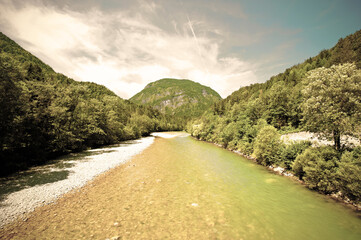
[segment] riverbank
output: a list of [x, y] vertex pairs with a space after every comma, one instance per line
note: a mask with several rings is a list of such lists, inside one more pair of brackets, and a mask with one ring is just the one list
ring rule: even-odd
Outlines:
[[[100, 174], [128, 161], [134, 156], [138, 154], [151, 145], [154, 141], [154, 137], [148, 137], [137, 140], [129, 141], [116, 145], [89, 150], [82, 153], [86, 156], [76, 160], [61, 162], [60, 165], [64, 165], [68, 164], [71, 167], [63, 168], [57, 168], [59, 162], [46, 166], [36, 167], [22, 173], [28, 179], [30, 174], [35, 173], [34, 176], [30, 176], [31, 183], [24, 183], [23, 189], [6, 195], [0, 204], [0, 227], [15, 220], [16, 218], [25, 219], [27, 214], [38, 207], [56, 202], [63, 194], [83, 186]], [[61, 180], [33, 186], [34, 178], [39, 178], [38, 175], [45, 174], [57, 174], [55, 173], [66, 174], [65, 179]], [[1, 181], [1, 188], [7, 188], [11, 181], [17, 181], [13, 178], [3, 178]], [[20, 180], [16, 180], [19, 182], [25, 182]], [[72, 156], [77, 156], [77, 154], [73, 154]]]
[[[340, 192], [336, 194], [325, 194], [321, 192], [317, 191], [316, 192], [322, 195], [326, 196], [351, 209], [361, 216], [361, 203], [356, 203], [347, 198], [344, 197]], [[314, 144], [319, 145], [327, 145], [327, 142], [323, 142], [319, 139], [318, 139], [316, 135], [311, 134], [302, 132], [302, 133], [289, 134], [281, 140], [292, 142], [293, 141], [307, 140], [314, 139]], [[288, 171], [284, 168], [277, 166], [269, 165], [271, 166], [264, 166], [270, 171], [278, 175], [284, 176], [294, 181], [298, 182], [307, 188], [307, 184], [302, 180], [295, 176], [292, 172]], [[219, 144], [212, 142], [200, 140], [194, 137], [192, 137], [196, 140], [210, 143], [216, 146], [227, 150], [237, 154], [259, 165], [263, 166], [258, 163], [256, 158], [252, 156], [243, 153], [237, 150], [233, 150], [225, 147]], [[357, 141], [353, 141], [357, 145], [359, 145]]]

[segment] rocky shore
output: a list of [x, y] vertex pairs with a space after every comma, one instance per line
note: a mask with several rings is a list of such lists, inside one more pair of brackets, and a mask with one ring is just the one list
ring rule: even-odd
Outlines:
[[[291, 143], [295, 141], [309, 141], [311, 142], [313, 146], [332, 145], [333, 145], [333, 142], [320, 137], [317, 133], [313, 133], [304, 131], [302, 132], [297, 132], [293, 133], [285, 134], [281, 136], [281, 140], [285, 142], [287, 145], [287, 143]], [[354, 137], [348, 136], [342, 136], [341, 139], [341, 144], [346, 146], [348, 147], [352, 147], [359, 146], [360, 144], [360, 140]]]
[[70, 172], [69, 176], [65, 179], [56, 182], [33, 186], [22, 190], [11, 193], [0, 203], [0, 227], [2, 227], [6, 224], [13, 221], [19, 217], [26, 221], [26, 214], [32, 211], [37, 207], [55, 202], [62, 195], [72, 190], [76, 190], [85, 185], [85, 184], [96, 176], [130, 160], [134, 156], [142, 151], [153, 143], [155, 137], [147, 137], [132, 142], [132, 144], [120, 144], [114, 147], [94, 149], [87, 151], [94, 152], [103, 152], [100, 154], [94, 154], [86, 157], [80, 161], [76, 161], [74, 165], [66, 170]]

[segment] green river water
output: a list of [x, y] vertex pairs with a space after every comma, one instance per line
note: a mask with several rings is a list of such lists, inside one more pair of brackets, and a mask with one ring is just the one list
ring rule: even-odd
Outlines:
[[185, 195], [193, 199], [195, 208], [202, 208], [204, 212], [222, 212], [222, 217], [218, 219], [212, 227], [217, 228], [219, 232], [223, 232], [223, 238], [238, 239], [361, 239], [361, 220], [352, 211], [328, 198], [307, 189], [303, 186], [284, 177], [273, 174], [266, 169], [234, 153], [217, 147], [211, 144], [195, 140], [190, 137], [179, 137], [165, 140], [163, 148], [169, 159], [167, 168], [174, 176], [172, 184], [174, 188], [173, 194], [175, 199], [181, 195]]

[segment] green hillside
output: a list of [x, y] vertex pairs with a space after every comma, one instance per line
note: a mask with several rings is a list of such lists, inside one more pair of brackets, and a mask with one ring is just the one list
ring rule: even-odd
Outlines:
[[[292, 172], [306, 183], [309, 188], [329, 194], [340, 192], [342, 196], [357, 202], [361, 202], [361, 186], [360, 182], [361, 170], [361, 147], [349, 145], [341, 142], [341, 136], [352, 136], [361, 140], [361, 30], [341, 40], [331, 49], [321, 51], [318, 55], [288, 69], [283, 73], [273, 77], [265, 83], [240, 88], [225, 99], [218, 102], [200, 118], [188, 123], [187, 129], [191, 134], [199, 139], [214, 142], [228, 149], [236, 150], [254, 158], [259, 163], [266, 166], [279, 166]], [[281, 141], [280, 135], [289, 132], [295, 132], [304, 130], [315, 132], [323, 138], [334, 142], [333, 146], [311, 147], [311, 142], [297, 142], [290, 144], [286, 144]]]
[[133, 96], [130, 100], [136, 103], [154, 107], [154, 108], [175, 118], [177, 122], [184, 126], [190, 119], [201, 116], [211, 105], [221, 99], [220, 95], [212, 89], [190, 80], [166, 79], [162, 79], [157, 81], [150, 83], [140, 92]]
[[88, 82], [77, 82], [61, 74], [55, 73], [53, 69], [31, 54], [0, 32], [0, 149], [1, 169], [0, 174], [6, 174], [45, 161], [50, 157], [65, 153], [117, 142], [123, 140], [136, 138], [148, 134], [152, 131], [174, 129], [169, 120], [160, 112], [149, 107], [141, 106], [120, 98], [104, 86]]
[[301, 92], [304, 82], [303, 80], [309, 71], [322, 67], [328, 68], [334, 65], [346, 63], [355, 63], [357, 68], [361, 68], [361, 30], [345, 38], [341, 38], [335, 46], [328, 50], [323, 50], [316, 56], [308, 59], [304, 62], [287, 69], [284, 72], [270, 78], [267, 82], [260, 84], [255, 84], [246, 87], [242, 87], [223, 100], [214, 105], [212, 111], [217, 115], [222, 116], [233, 109], [238, 108], [241, 112], [245, 112], [253, 124], [259, 119], [264, 119], [270, 124], [279, 129], [296, 128], [302, 127], [302, 120], [303, 116], [300, 107], [302, 100], [302, 96]]

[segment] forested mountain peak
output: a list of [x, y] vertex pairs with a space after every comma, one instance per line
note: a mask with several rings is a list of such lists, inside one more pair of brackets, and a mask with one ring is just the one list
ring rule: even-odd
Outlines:
[[130, 100], [136, 103], [151, 106], [159, 110], [164, 113], [174, 116], [184, 123], [191, 118], [199, 116], [215, 102], [221, 99], [220, 95], [215, 91], [209, 87], [200, 84], [186, 79], [174, 79], [166, 78], [168, 79], [163, 79], [150, 83], [140, 92], [133, 96]]

